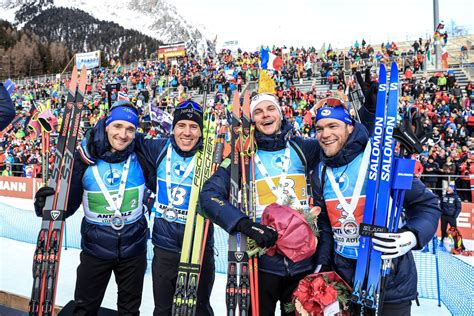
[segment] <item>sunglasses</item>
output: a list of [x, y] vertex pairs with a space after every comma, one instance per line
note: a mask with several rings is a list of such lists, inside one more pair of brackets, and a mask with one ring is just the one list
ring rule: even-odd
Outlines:
[[183, 102], [177, 105], [176, 108], [177, 109], [183, 109], [192, 107], [195, 110], [202, 113], [203, 111], [201, 107], [196, 102], [188, 101], [187, 102]]
[[318, 109], [322, 107], [333, 107], [342, 106], [346, 109], [348, 109], [347, 105], [344, 102], [344, 101], [338, 98], [332, 97], [328, 97], [318, 101], [314, 107], [316, 109]]

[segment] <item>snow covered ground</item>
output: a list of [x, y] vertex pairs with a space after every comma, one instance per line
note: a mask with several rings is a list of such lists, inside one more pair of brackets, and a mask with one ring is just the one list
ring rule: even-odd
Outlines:
[[[0, 257], [2, 258], [0, 262], [0, 290], [28, 297], [31, 295], [32, 278], [31, 273], [32, 257], [34, 250], [34, 245], [5, 238], [0, 238]], [[79, 260], [80, 250], [70, 248], [62, 251], [58, 284], [56, 303], [58, 305], [63, 306], [73, 298], [76, 278], [76, 270]], [[217, 273], [213, 290], [211, 300], [215, 315], [225, 315], [225, 275]], [[421, 307], [416, 306], [412, 307], [412, 315], [435, 315], [439, 316], [452, 314], [444, 306], [438, 307], [436, 301], [421, 299], [420, 301]], [[152, 291], [151, 270], [149, 266], [146, 272], [144, 288], [141, 309], [141, 315], [152, 315], [153, 309], [153, 298]], [[102, 306], [113, 309], [116, 309], [116, 296], [117, 290], [115, 282], [112, 276]]]
[[[32, 278], [31, 271], [33, 253], [35, 248], [33, 244], [20, 242], [6, 238], [0, 238], [0, 291], [5, 291], [28, 297], [31, 295]], [[73, 299], [74, 289], [76, 278], [76, 269], [79, 262], [79, 256], [80, 250], [70, 248], [66, 250], [62, 249], [56, 304], [62, 306]], [[211, 303], [214, 309], [215, 315], [225, 315], [225, 291], [226, 275], [217, 273], [211, 299]], [[439, 316], [451, 314], [444, 305], [438, 308], [436, 300], [419, 299], [421, 306], [417, 307], [415, 303], [412, 309], [412, 315], [435, 315]], [[141, 315], [152, 315], [153, 305], [151, 270], [149, 266], [146, 272], [141, 311]], [[112, 277], [107, 290], [102, 306], [113, 309], [116, 309], [116, 296], [117, 290], [114, 278]], [[32, 209], [32, 200], [13, 199], [0, 197], [0, 201], [11, 205], [17, 208], [28, 209]]]

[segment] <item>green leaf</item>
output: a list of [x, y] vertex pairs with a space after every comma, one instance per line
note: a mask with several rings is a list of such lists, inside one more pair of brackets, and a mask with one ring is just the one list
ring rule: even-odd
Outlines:
[[284, 309], [285, 313], [294, 313], [296, 309], [295, 304], [292, 303], [288, 303], [284, 305]]

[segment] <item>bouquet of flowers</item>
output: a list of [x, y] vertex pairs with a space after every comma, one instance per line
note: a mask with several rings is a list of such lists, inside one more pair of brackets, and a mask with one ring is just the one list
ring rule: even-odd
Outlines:
[[342, 278], [335, 272], [330, 272], [318, 273], [309, 275], [302, 279], [293, 293], [293, 302], [284, 306], [287, 313], [294, 311], [296, 316], [339, 315], [349, 315], [349, 301], [352, 290]]
[[275, 202], [266, 207], [262, 215], [261, 224], [272, 226], [278, 234], [278, 239], [273, 247], [265, 250], [267, 255], [272, 256], [277, 252], [288, 258], [294, 262], [298, 262], [310, 257], [315, 253], [317, 246], [317, 227], [316, 220], [319, 212], [308, 213], [305, 218], [305, 214], [286, 205], [280, 205]]

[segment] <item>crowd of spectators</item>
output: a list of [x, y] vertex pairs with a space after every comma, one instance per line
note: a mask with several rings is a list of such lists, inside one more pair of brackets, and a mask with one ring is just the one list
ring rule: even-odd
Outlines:
[[[417, 175], [430, 187], [434, 189], [441, 195], [449, 184], [456, 184], [462, 200], [470, 200], [469, 174], [474, 174], [474, 102], [473, 85], [470, 81], [463, 89], [452, 71], [432, 73], [424, 72], [425, 53], [430, 44], [421, 40], [414, 42], [410, 51], [400, 51], [395, 43], [385, 43], [376, 49], [363, 40], [360, 45], [357, 41], [348, 52], [336, 52], [331, 49], [299, 48], [274, 48], [270, 51], [284, 60], [282, 66], [271, 74], [276, 86], [276, 94], [282, 106], [283, 115], [295, 125], [295, 132], [307, 137], [315, 137], [311, 109], [318, 100], [324, 97], [334, 96], [350, 102], [348, 90], [355, 87], [354, 71], [372, 66], [373, 80], [378, 80], [375, 71], [377, 64], [396, 59], [403, 74], [401, 80], [400, 114], [413, 108], [421, 115], [424, 126], [432, 132], [421, 154], [417, 156]], [[120, 92], [137, 104], [141, 114], [140, 130], [150, 136], [166, 135], [166, 130], [150, 119], [149, 104], [153, 104], [162, 110], [172, 113], [174, 106], [181, 100], [203, 95], [205, 88], [212, 97], [210, 104], [224, 114], [234, 90], [242, 91], [247, 82], [258, 80], [260, 63], [260, 52], [250, 52], [223, 50], [213, 58], [199, 58], [191, 55], [170, 61], [147, 61], [138, 66], [128, 69], [100, 68], [92, 70], [88, 78], [86, 101], [83, 124], [84, 129], [90, 127], [105, 114], [109, 102], [106, 83], [117, 82], [121, 84]], [[41, 137], [27, 128], [32, 113], [31, 109], [45, 103], [61, 125], [60, 108], [66, 94], [67, 80], [59, 81], [34, 82], [18, 87], [12, 95], [17, 109], [17, 118], [13, 127], [0, 132], [0, 171], [3, 176], [17, 176], [42, 177]], [[50, 164], [54, 161], [54, 153], [57, 136], [52, 132]], [[301, 84], [303, 80], [311, 80], [310, 88]], [[113, 94], [111, 102], [119, 95]]]

